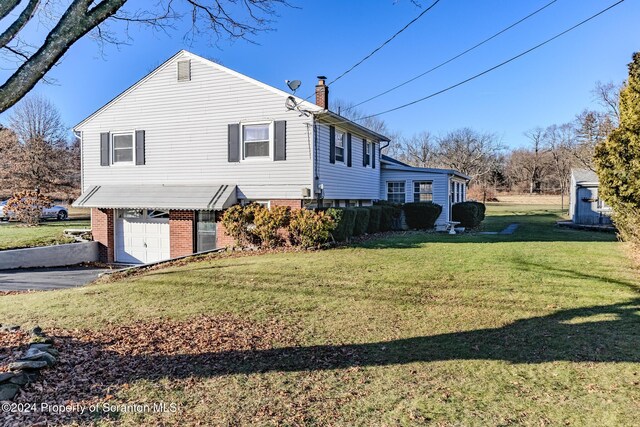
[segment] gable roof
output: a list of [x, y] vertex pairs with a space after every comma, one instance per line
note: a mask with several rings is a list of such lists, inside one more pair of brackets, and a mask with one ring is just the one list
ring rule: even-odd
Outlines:
[[599, 180], [597, 175], [594, 171], [587, 169], [572, 169], [571, 173], [574, 179], [577, 184], [598, 184]]
[[77, 124], [72, 128], [75, 130], [98, 115], [123, 97], [134, 90], [160, 71], [170, 64], [179, 57], [185, 57], [197, 60], [217, 70], [234, 76], [285, 98], [293, 97], [298, 105], [304, 106], [304, 108], [314, 113], [324, 111], [321, 107], [262, 82], [214, 62], [191, 52], [184, 50], [180, 50], [152, 71], [109, 101], [104, 105]]

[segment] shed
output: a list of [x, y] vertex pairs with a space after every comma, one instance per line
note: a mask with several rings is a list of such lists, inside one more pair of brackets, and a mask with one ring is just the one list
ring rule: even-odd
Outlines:
[[599, 196], [599, 181], [596, 173], [590, 170], [584, 169], [573, 169], [571, 175], [570, 198], [570, 216], [574, 224], [589, 225], [607, 225], [611, 224], [611, 216], [612, 210]]

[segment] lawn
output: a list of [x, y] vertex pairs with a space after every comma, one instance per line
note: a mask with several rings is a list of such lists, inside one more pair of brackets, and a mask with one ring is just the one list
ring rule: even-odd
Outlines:
[[224, 256], [71, 290], [0, 297], [1, 322], [57, 328], [101, 347], [100, 356], [81, 369], [92, 372], [92, 381], [99, 382], [105, 365], [126, 372], [127, 380], [109, 378], [107, 391], [97, 397], [120, 403], [143, 402], [177, 403], [177, 413], [118, 414], [114, 422], [125, 425], [281, 425], [593, 425], [606, 426], [635, 425], [640, 411], [640, 303], [637, 271], [624, 254], [624, 246], [608, 234], [554, 228], [560, 212], [549, 206], [491, 205], [484, 229], [494, 232], [515, 221], [521, 226], [513, 235], [446, 235], [409, 233], [334, 250], [233, 257]]
[[72, 220], [65, 221], [43, 221], [38, 227], [26, 227], [18, 223], [13, 222], [0, 224], [0, 250], [13, 249], [67, 243], [73, 242], [73, 239], [63, 235], [63, 230], [69, 228], [90, 228], [90, 221], [86, 220]]

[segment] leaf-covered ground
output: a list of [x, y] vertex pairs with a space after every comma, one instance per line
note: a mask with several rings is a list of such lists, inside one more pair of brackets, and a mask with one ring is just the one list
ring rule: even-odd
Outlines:
[[[176, 404], [176, 412], [112, 413], [91, 421], [76, 418], [76, 422], [127, 425], [550, 425], [634, 425], [640, 412], [640, 303], [637, 271], [613, 235], [558, 229], [554, 225], [559, 213], [550, 207], [512, 206], [493, 206], [484, 229], [494, 231], [516, 221], [521, 225], [513, 236], [409, 234], [368, 241], [352, 247], [324, 251], [213, 258], [77, 289], [0, 297], [0, 322], [41, 326], [60, 335], [67, 354], [78, 352], [86, 359], [61, 364], [46, 375], [89, 379], [90, 385], [47, 381], [47, 387], [63, 387], [40, 399], [90, 399], [117, 404], [164, 402]], [[39, 398], [35, 388], [20, 396], [21, 402]]]

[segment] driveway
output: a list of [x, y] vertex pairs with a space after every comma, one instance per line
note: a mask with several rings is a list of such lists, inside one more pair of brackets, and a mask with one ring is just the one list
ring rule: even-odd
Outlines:
[[6, 270], [0, 270], [0, 291], [52, 290], [82, 286], [98, 278], [99, 274], [108, 270], [99, 268], [87, 267], [76, 267], [37, 268]]

